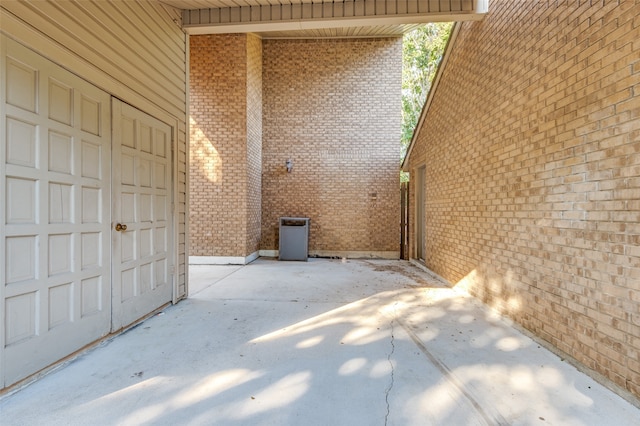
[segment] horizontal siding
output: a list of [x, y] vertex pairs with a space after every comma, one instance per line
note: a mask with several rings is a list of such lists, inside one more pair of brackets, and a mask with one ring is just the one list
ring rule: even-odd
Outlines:
[[176, 175], [175, 201], [176, 224], [177, 274], [178, 298], [185, 297], [187, 290], [186, 262], [187, 256], [186, 215], [187, 189], [187, 125], [186, 121], [187, 101], [187, 37], [180, 27], [180, 12], [157, 2], [145, 1], [110, 2], [82, 0], [61, 2], [47, 1], [8, 1], [0, 3], [0, 31], [107, 92], [173, 126], [176, 135], [174, 171]]
[[187, 132], [187, 127], [186, 122], [178, 122], [178, 129], [177, 163], [176, 186], [175, 190], [176, 194], [175, 202], [176, 204], [175, 212], [176, 216], [177, 232], [176, 246], [178, 259], [176, 271], [177, 275], [177, 289], [176, 300], [187, 297], [188, 289], [188, 275], [187, 271], [188, 257], [187, 233], [188, 227], [188, 204], [189, 200], [188, 193], [188, 168], [187, 161], [188, 157]]
[[[134, 2], [123, 2], [115, 3], [85, 1], [53, 2], [40, 1], [28, 2], [3, 2], [2, 7], [33, 26], [57, 43], [64, 46], [96, 67], [159, 106], [174, 106], [169, 111], [174, 117], [184, 113], [185, 90], [184, 80], [185, 70], [184, 57], [185, 47], [176, 45], [175, 38], [185, 39], [181, 31], [171, 20], [170, 23], [179, 31], [169, 35], [157, 24], [167, 24], [163, 22], [151, 22], [142, 5]], [[146, 7], [158, 7], [152, 5]]]

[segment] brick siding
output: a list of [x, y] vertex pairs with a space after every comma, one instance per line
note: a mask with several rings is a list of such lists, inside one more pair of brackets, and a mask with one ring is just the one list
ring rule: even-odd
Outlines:
[[262, 179], [262, 40], [254, 35], [248, 35], [247, 46], [247, 56], [248, 60], [247, 69], [247, 159], [247, 206], [246, 239], [245, 256], [259, 251], [261, 232]]
[[[463, 24], [408, 163], [411, 171], [426, 163], [426, 265], [449, 281], [463, 287], [571, 357], [637, 397], [640, 393], [640, 5], [639, 1], [562, 2], [494, 0], [484, 21]], [[415, 191], [410, 200], [415, 210]], [[415, 237], [411, 249], [415, 254]]]
[[[278, 250], [278, 218], [282, 216], [311, 217], [310, 252], [328, 255], [344, 252], [382, 252], [397, 257], [399, 249], [399, 151], [401, 112], [401, 38], [379, 39], [305, 40], [264, 40], [263, 45], [263, 181], [261, 250]], [[288, 158], [293, 162], [293, 173], [287, 173], [285, 163]]]
[[[278, 218], [282, 216], [311, 217], [310, 250], [313, 255], [376, 255], [396, 257], [399, 249], [399, 200], [398, 175], [401, 98], [401, 38], [345, 40], [262, 40], [252, 35], [191, 36], [190, 256], [247, 256], [259, 250], [278, 250]], [[285, 163], [288, 158], [294, 162], [293, 173], [286, 173]]]
[[[241, 35], [220, 35], [216, 36], [190, 36], [190, 52], [191, 56], [190, 75], [190, 204], [189, 212], [190, 256], [246, 256], [251, 246], [257, 246], [254, 240], [255, 204], [260, 201], [256, 193], [256, 168], [259, 162], [255, 160], [256, 153], [260, 151], [260, 123], [256, 123], [255, 116], [259, 103], [248, 106], [248, 100], [259, 99], [259, 67], [254, 64], [259, 54], [250, 40], [253, 36]], [[248, 161], [249, 154], [253, 157]]]

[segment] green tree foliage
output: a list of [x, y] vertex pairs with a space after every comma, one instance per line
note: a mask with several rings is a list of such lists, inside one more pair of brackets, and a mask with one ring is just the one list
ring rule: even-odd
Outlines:
[[431, 23], [405, 34], [403, 40], [403, 65], [402, 88], [402, 145], [401, 158], [404, 158], [406, 151], [411, 140], [432, 82], [445, 49], [453, 23]]

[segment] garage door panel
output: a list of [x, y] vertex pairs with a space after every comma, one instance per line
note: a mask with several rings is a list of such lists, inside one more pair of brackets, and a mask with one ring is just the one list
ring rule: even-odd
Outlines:
[[152, 153], [152, 136], [153, 130], [150, 126], [143, 122], [140, 122], [139, 127], [139, 140], [140, 144], [139, 148], [141, 153]]
[[156, 195], [154, 198], [155, 201], [154, 206], [154, 219], [157, 221], [163, 221], [167, 220], [168, 207], [169, 207], [168, 201], [168, 197], [165, 195]]
[[73, 219], [73, 185], [55, 182], [49, 182], [49, 223], [52, 224], [72, 223]]
[[135, 268], [131, 268], [122, 271], [120, 275], [121, 277], [121, 296], [119, 301], [122, 303], [134, 298], [137, 294], [137, 272]]
[[81, 177], [88, 178], [99, 180], [102, 178], [102, 148], [99, 143], [83, 140], [81, 150]]
[[7, 89], [6, 99], [6, 103], [31, 112], [37, 113], [37, 98], [38, 72], [36, 68], [32, 67], [13, 57], [7, 57], [6, 62], [6, 85]]
[[[136, 253], [137, 238], [136, 240], [137, 231], [133, 230], [129, 230], [123, 233], [121, 237], [120, 243], [121, 247], [121, 256], [120, 260], [122, 263], [134, 261], [137, 258]], [[132, 221], [126, 222], [131, 223]]]
[[152, 211], [152, 194], [140, 194], [139, 198], [140, 214], [139, 220], [142, 222], [150, 222], [153, 220]]
[[168, 249], [167, 244], [167, 228], [163, 226], [157, 226], [154, 233], [155, 234], [154, 241], [154, 254], [161, 254], [166, 253]]
[[6, 298], [5, 303], [5, 345], [7, 348], [35, 336], [37, 332], [37, 311], [36, 307], [37, 297], [37, 292], [33, 291], [16, 296]]
[[55, 286], [49, 288], [48, 303], [49, 316], [48, 323], [48, 329], [51, 330], [56, 327], [69, 323], [73, 320], [73, 305], [76, 298], [74, 294], [73, 283], [71, 282], [66, 283]]
[[6, 220], [8, 224], [36, 224], [36, 208], [37, 180], [21, 177], [10, 177], [9, 175], [6, 179]]
[[153, 243], [152, 239], [153, 231], [150, 227], [147, 229], [142, 229], [138, 232], [140, 232], [140, 255], [142, 259], [150, 257], [153, 253], [152, 249]]
[[126, 147], [136, 149], [137, 145], [136, 144], [137, 140], [136, 136], [135, 123], [135, 118], [123, 115], [119, 115], [120, 123], [118, 127], [120, 133], [119, 138], [122, 149], [124, 151]]
[[22, 235], [16, 236], [6, 237], [5, 242], [6, 247], [5, 264], [5, 283], [8, 284], [29, 280], [34, 280], [37, 276], [37, 254], [36, 249], [38, 245], [38, 236], [34, 235]]
[[7, 136], [6, 149], [6, 160], [7, 164], [11, 164], [33, 168], [36, 168], [36, 158], [37, 146], [36, 142], [37, 128], [36, 124], [25, 121], [15, 118], [7, 117], [6, 122], [6, 132]]
[[83, 186], [82, 189], [81, 201], [82, 211], [81, 215], [82, 217], [82, 223], [89, 224], [94, 224], [103, 222], [103, 213], [104, 206], [102, 202], [104, 196], [102, 187], [91, 187]]
[[102, 101], [90, 97], [83, 93], [80, 95], [79, 106], [79, 111], [80, 129], [84, 132], [92, 134], [101, 137], [104, 127], [101, 122], [103, 121], [102, 114], [104, 108], [108, 108], [109, 106]]
[[80, 311], [82, 319], [97, 314], [104, 310], [103, 306], [105, 302], [110, 302], [104, 300], [103, 295], [105, 293], [103, 289], [104, 283], [101, 275], [87, 278], [81, 280], [80, 290], [81, 296]]
[[168, 278], [167, 259], [163, 258], [162, 259], [155, 261], [154, 264], [155, 282], [157, 286], [160, 286], [168, 284]]
[[150, 188], [152, 180], [151, 171], [152, 173], [151, 166], [151, 160], [147, 158], [140, 158], [138, 162], [138, 183], [140, 187], [145, 188]]
[[102, 233], [98, 232], [83, 232], [81, 235], [81, 245], [80, 249], [81, 257], [81, 267], [82, 271], [100, 268], [102, 265], [102, 255], [101, 250], [102, 246], [101, 242], [102, 238]]
[[60, 235], [49, 235], [48, 254], [49, 263], [48, 272], [49, 277], [59, 274], [68, 273], [72, 272], [72, 260], [74, 257], [72, 241], [72, 234], [62, 234]]
[[130, 154], [121, 154], [121, 185], [130, 185], [132, 186], [136, 184], [136, 163], [134, 155]]
[[54, 78], [50, 77], [48, 80], [48, 118], [68, 126], [73, 126], [73, 112], [72, 108], [73, 102], [73, 88], [63, 83], [58, 81]]
[[165, 164], [156, 164], [155, 175], [157, 178], [155, 183], [157, 189], [168, 189], [165, 187], [167, 180], [167, 165]]
[[[155, 142], [155, 149], [154, 153], [156, 157], [161, 158], [167, 158], [171, 141], [171, 136], [165, 131], [161, 129], [156, 129]], [[155, 183], [160, 183], [159, 180]]]
[[152, 264], [150, 263], [140, 265], [140, 282], [139, 291], [140, 295], [143, 295], [154, 287], [153, 285], [153, 281]]
[[121, 207], [118, 217], [119, 215], [120, 220], [126, 223], [133, 223], [137, 220], [136, 209], [137, 202], [136, 201], [137, 198], [135, 193], [126, 192], [122, 192], [120, 197], [121, 203]]
[[73, 136], [50, 130], [48, 139], [49, 143], [49, 153], [48, 171], [57, 172], [68, 174], [72, 174], [73, 156], [74, 152], [73, 145]]
[[3, 387], [29, 376], [108, 333], [110, 329], [111, 287], [105, 284], [111, 281], [109, 238], [102, 237], [110, 232], [109, 214], [111, 189], [110, 156], [111, 145], [110, 122], [110, 96], [81, 79], [13, 41], [2, 38], [5, 69], [0, 72], [6, 79], [5, 91], [2, 95], [2, 126], [7, 129], [1, 137], [6, 150], [0, 178], [6, 191], [4, 218], [0, 223], [4, 255], [0, 291], [3, 321]]

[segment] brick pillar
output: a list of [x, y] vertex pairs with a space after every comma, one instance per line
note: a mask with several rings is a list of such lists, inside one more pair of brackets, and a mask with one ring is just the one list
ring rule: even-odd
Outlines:
[[257, 251], [260, 237], [262, 122], [262, 52], [261, 41], [253, 35], [236, 35], [190, 36], [191, 65], [190, 77], [190, 257], [246, 258]]

